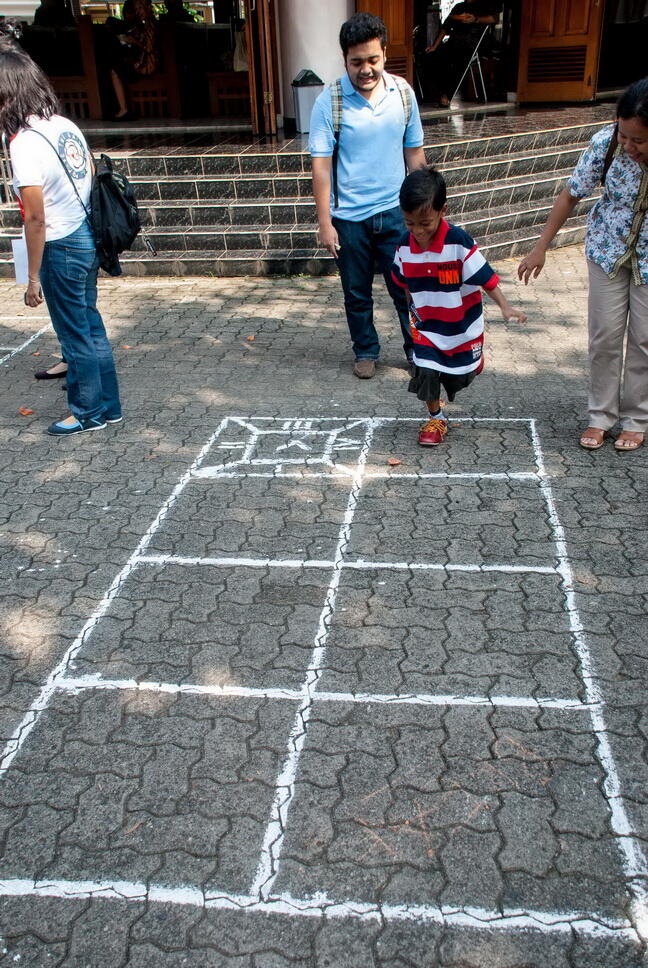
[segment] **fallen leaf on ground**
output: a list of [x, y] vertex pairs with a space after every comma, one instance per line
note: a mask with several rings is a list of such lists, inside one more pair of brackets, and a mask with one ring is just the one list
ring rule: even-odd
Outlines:
[[387, 459], [387, 464], [391, 466], [397, 466], [401, 464], [402, 463], [400, 459], [393, 457]]
[[129, 835], [131, 834], [139, 828], [144, 822], [144, 820], [139, 820], [132, 826], [131, 826], [128, 830], [124, 831], [125, 835]]
[[246, 337], [246, 340], [251, 342], [255, 340], [255, 336], [254, 335], [250, 335]]
[[28, 416], [34, 414], [34, 411], [31, 409], [23, 407], [22, 407], [18, 409], [18, 413], [22, 416]]
[[131, 349], [132, 348], [131, 346], [127, 344], [123, 344], [121, 348], [127, 350]]
[[40, 352], [41, 351], [38, 351], [31, 354], [31, 355], [35, 357], [39, 357], [41, 355]]

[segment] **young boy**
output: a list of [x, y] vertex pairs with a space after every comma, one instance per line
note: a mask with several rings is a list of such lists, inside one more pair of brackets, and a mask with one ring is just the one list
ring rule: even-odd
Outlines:
[[505, 320], [526, 321], [526, 314], [510, 306], [499, 286], [499, 277], [486, 261], [471, 237], [462, 229], [446, 221], [446, 186], [442, 175], [431, 166], [411, 172], [405, 179], [400, 190], [400, 203], [407, 231], [396, 251], [392, 274], [394, 281], [409, 292], [411, 325], [414, 342], [413, 372], [408, 389], [427, 404], [430, 416], [419, 432], [418, 441], [423, 447], [442, 444], [448, 430], [447, 420], [442, 409], [441, 387], [451, 402], [458, 391], [468, 386], [483, 367], [483, 337], [484, 329], [481, 291], [482, 287], [498, 305]]

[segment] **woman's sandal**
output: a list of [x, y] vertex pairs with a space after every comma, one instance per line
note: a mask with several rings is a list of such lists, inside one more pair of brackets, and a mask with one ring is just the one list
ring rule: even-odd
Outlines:
[[614, 442], [614, 449], [621, 452], [633, 451], [641, 447], [644, 442], [644, 433], [640, 432], [635, 432], [623, 430]]
[[588, 427], [581, 434], [579, 442], [581, 447], [590, 450], [597, 450], [603, 446], [606, 434], [606, 431], [600, 428], [592, 427]]

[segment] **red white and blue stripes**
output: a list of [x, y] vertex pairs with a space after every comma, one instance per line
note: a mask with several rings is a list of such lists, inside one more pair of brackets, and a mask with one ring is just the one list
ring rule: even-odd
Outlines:
[[443, 220], [428, 249], [422, 249], [410, 233], [404, 235], [396, 252], [392, 273], [394, 282], [409, 290], [417, 318], [412, 326], [415, 365], [450, 373], [461, 374], [482, 370], [484, 326], [481, 289], [494, 289], [500, 280], [470, 236], [462, 229]]

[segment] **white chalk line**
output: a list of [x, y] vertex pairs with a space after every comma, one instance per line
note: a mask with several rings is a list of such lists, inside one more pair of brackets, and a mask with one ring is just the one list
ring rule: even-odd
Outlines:
[[36, 698], [5, 746], [0, 758], [0, 779], [4, 776], [56, 691], [70, 664], [83, 646], [137, 564], [137, 560], [146, 549], [153, 536], [191, 478], [194, 470], [204, 458], [227, 423], [227, 418], [224, 418], [161, 507], [158, 513], [124, 566], [115, 578], [99, 604], [49, 676]]
[[[220, 467], [232, 467], [243, 463], [242, 459], [219, 465], [214, 465], [195, 475], [196, 479], [242, 479], [246, 478], [279, 479], [296, 479], [313, 478], [317, 479], [338, 478], [342, 479], [353, 475], [353, 470], [346, 465], [327, 462], [331, 469], [327, 471], [233, 471], [221, 470]], [[401, 472], [387, 471], [366, 471], [365, 480], [395, 479], [434, 480], [505, 480], [538, 482], [538, 474], [533, 472]], [[277, 461], [256, 459], [248, 462], [248, 466], [257, 466], [262, 464], [280, 466]], [[324, 461], [313, 460], [296, 462], [283, 461], [281, 465], [299, 463], [310, 466]]]
[[250, 890], [252, 895], [261, 899], [268, 898], [278, 873], [279, 860], [287, 827], [287, 817], [295, 792], [296, 775], [299, 761], [305, 742], [309, 719], [314, 708], [314, 694], [323, 671], [327, 640], [335, 608], [338, 589], [342, 573], [341, 565], [350, 540], [351, 527], [362, 485], [362, 476], [373, 438], [373, 423], [367, 423], [364, 442], [359, 457], [335, 551], [332, 575], [320, 616], [312, 654], [303, 685], [304, 695], [296, 713], [288, 744], [288, 753], [275, 784], [275, 796], [263, 840], [258, 868]]
[[338, 901], [323, 894], [300, 898], [284, 893], [265, 898], [217, 891], [206, 892], [189, 885], [176, 887], [139, 882], [48, 879], [38, 880], [10, 878], [0, 880], [0, 897], [45, 897], [66, 900], [98, 900], [177, 905], [204, 909], [329, 919], [349, 919], [366, 922], [400, 921], [437, 924], [442, 926], [483, 930], [538, 932], [542, 934], [575, 934], [612, 940], [637, 942], [637, 935], [629, 921], [580, 911], [557, 911], [526, 908], [494, 910], [473, 906], [445, 905], [407, 905], [375, 904], [359, 901]]
[[[354, 692], [335, 692], [318, 690], [312, 694], [315, 702], [333, 702], [368, 705], [477, 706], [540, 709], [544, 708], [578, 712], [589, 712], [591, 707], [579, 700], [564, 698], [496, 695], [422, 694], [381, 694]], [[109, 679], [97, 674], [81, 676], [67, 676], [59, 680], [58, 689], [73, 693], [88, 690], [151, 692], [179, 695], [200, 695], [218, 698], [223, 697], [254, 698], [302, 702], [304, 698], [304, 688], [274, 687], [250, 687], [238, 685], [175, 683], [129, 679]]]
[[[342, 424], [346, 421], [354, 425], [365, 423], [373, 423], [376, 427], [383, 423], [406, 422], [421, 422], [425, 419], [423, 415], [416, 417], [386, 416], [352, 416], [344, 418], [337, 416], [326, 417], [322, 416], [256, 416], [252, 418], [239, 415], [229, 415], [230, 421], [238, 423], [242, 426], [251, 426], [251, 421], [257, 422], [280, 421], [304, 423], [304, 421], [318, 422], [333, 421]], [[454, 423], [459, 422], [471, 423], [475, 422], [506, 423], [526, 424], [530, 426], [535, 418], [529, 417], [477, 417], [473, 416], [461, 417], [450, 416], [450, 421]]]
[[34, 341], [51, 327], [51, 323], [48, 323], [19, 346], [13, 349], [4, 356], [0, 358], [0, 365], [8, 361], [31, 345]]
[[580, 667], [579, 676], [583, 684], [585, 700], [589, 708], [593, 732], [596, 736], [598, 757], [604, 774], [603, 789], [611, 814], [611, 827], [621, 854], [631, 900], [632, 923], [644, 943], [648, 940], [648, 891], [646, 887], [648, 876], [648, 864], [625, 807], [621, 783], [606, 724], [602, 692], [593, 668], [593, 660], [580, 618], [576, 599], [574, 581], [564, 529], [559, 518], [549, 477], [545, 468], [544, 457], [535, 420], [529, 425], [540, 479], [540, 484], [557, 552], [558, 566], [573, 643]]
[[[154, 554], [139, 556], [136, 563], [144, 565], [163, 566], [173, 565], [186, 566], [261, 568], [274, 568], [327, 570], [335, 566], [334, 559], [281, 559], [238, 557], [183, 556], [168, 554]], [[340, 569], [360, 570], [433, 571], [479, 573], [495, 572], [500, 573], [553, 575], [560, 574], [556, 567], [545, 566], [502, 564], [458, 563], [385, 561], [377, 561], [365, 559], [352, 559], [339, 562]]]

